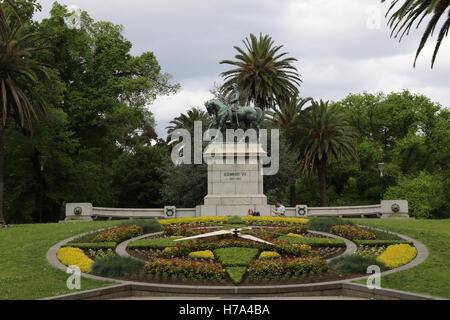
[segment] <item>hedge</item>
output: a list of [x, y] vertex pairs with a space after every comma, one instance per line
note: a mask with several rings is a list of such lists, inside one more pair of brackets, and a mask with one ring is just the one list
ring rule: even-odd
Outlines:
[[70, 247], [84, 249], [100, 250], [101, 249], [115, 249], [116, 245], [116, 242], [98, 242], [96, 243], [69, 243], [62, 246], [63, 247]]
[[307, 237], [303, 238], [288, 236], [281, 236], [277, 239], [283, 241], [293, 244], [305, 244], [309, 245], [313, 247], [345, 247], [345, 241], [341, 239], [323, 238], [309, 238]]
[[127, 248], [130, 249], [163, 249], [167, 247], [172, 247], [176, 246], [176, 242], [174, 242], [175, 238], [156, 238], [154, 239], [146, 239], [133, 241], [129, 242]]

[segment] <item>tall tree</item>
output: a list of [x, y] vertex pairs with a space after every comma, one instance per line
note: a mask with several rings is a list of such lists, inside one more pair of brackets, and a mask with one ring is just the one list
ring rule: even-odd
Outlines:
[[333, 159], [339, 159], [343, 157], [350, 159], [356, 159], [356, 154], [353, 139], [357, 137], [353, 128], [348, 124], [348, 120], [340, 110], [335, 106], [321, 100], [318, 102], [314, 101], [310, 107], [303, 111], [301, 115], [296, 121], [296, 128], [290, 132], [294, 147], [298, 148], [300, 161], [299, 170], [304, 173], [309, 174], [314, 171], [317, 171], [320, 185], [321, 206], [326, 207], [328, 204], [326, 192], [327, 170]]
[[263, 109], [268, 109], [276, 104], [280, 105], [290, 100], [291, 97], [297, 96], [298, 90], [301, 80], [296, 68], [292, 63], [298, 59], [290, 57], [286, 59], [287, 52], [281, 53], [278, 51], [284, 46], [275, 46], [274, 42], [270, 36], [260, 34], [259, 38], [250, 33], [250, 38], [246, 38], [243, 42], [245, 46], [245, 50], [237, 46], [233, 47], [238, 51], [235, 61], [229, 60], [224, 60], [219, 63], [224, 64], [228, 64], [237, 68], [226, 71], [221, 74], [224, 78], [223, 91], [226, 93], [232, 91], [232, 84], [237, 83], [240, 87], [248, 103], [252, 102]]
[[[400, 7], [394, 10], [395, 6], [403, 1], [399, 0], [390, 0], [392, 1], [389, 9], [387, 15], [392, 11], [388, 24], [392, 29], [391, 36], [395, 34], [395, 38], [400, 35], [400, 42], [404, 35], [408, 35], [413, 25], [417, 21], [416, 29], [418, 28], [425, 18], [429, 15], [432, 15], [421, 38], [416, 54], [414, 62], [415, 67], [419, 55], [428, 40], [433, 33], [442, 17], [442, 22], [437, 39], [432, 59], [431, 67], [433, 68], [437, 54], [440, 48], [443, 38], [447, 36], [450, 28], [450, 0], [404, 0]], [[386, 0], [382, 0], [384, 3]]]
[[[39, 97], [34, 87], [38, 81], [38, 74], [47, 74], [44, 66], [33, 58], [33, 54], [44, 48], [34, 47], [39, 38], [37, 33], [30, 32], [18, 16], [13, 1], [7, 1], [11, 8], [5, 8], [5, 3], [0, 4], [0, 35], [1, 39], [0, 48], [0, 94], [1, 98], [0, 145], [0, 224], [4, 224], [3, 212], [4, 172], [4, 138], [3, 136], [9, 114], [21, 127], [29, 129], [32, 133], [33, 127], [32, 120], [37, 119], [40, 112], [45, 110], [45, 101]], [[32, 103], [33, 100], [38, 103]]]
[[209, 125], [212, 120], [211, 119], [207, 112], [195, 107], [193, 107], [186, 112], [186, 114], [182, 113], [177, 117], [170, 121], [170, 126], [166, 127], [168, 134], [170, 134], [177, 129], [185, 129], [189, 131], [192, 135], [194, 132], [194, 122], [198, 121], [202, 122], [202, 128], [204, 129], [208, 128]]
[[[308, 102], [312, 101], [312, 97], [304, 98], [297, 97], [290, 100], [289, 103], [283, 104], [280, 106], [274, 106], [271, 111], [266, 112], [266, 117], [276, 124], [280, 128], [286, 133], [286, 131], [290, 131], [295, 129], [295, 121], [298, 117], [301, 111]], [[296, 190], [297, 170], [294, 170], [290, 179], [290, 206], [295, 208], [296, 204]]]

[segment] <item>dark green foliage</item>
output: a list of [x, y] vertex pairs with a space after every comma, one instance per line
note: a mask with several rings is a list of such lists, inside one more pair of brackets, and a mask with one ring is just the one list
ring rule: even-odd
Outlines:
[[99, 276], [108, 277], [123, 277], [135, 275], [140, 273], [143, 269], [145, 262], [129, 257], [123, 257], [116, 255], [112, 256], [108, 256], [103, 258], [96, 259], [92, 267], [92, 273]]
[[293, 244], [307, 244], [313, 247], [345, 247], [345, 241], [341, 239], [321, 238], [302, 238], [291, 236], [281, 236], [277, 239], [283, 241]]
[[64, 247], [70, 247], [84, 249], [91, 249], [95, 250], [104, 249], [115, 249], [115, 248], [117, 244], [114, 242], [101, 242], [99, 243], [71, 243], [61, 246]]
[[241, 283], [242, 279], [246, 273], [247, 271], [247, 267], [227, 267], [225, 270], [231, 279], [234, 284], [237, 285]]
[[310, 230], [314, 230], [328, 233], [333, 225], [352, 225], [354, 224], [350, 221], [341, 219], [342, 218], [334, 217], [310, 217], [309, 220], [307, 224], [307, 228]]
[[329, 266], [336, 269], [343, 274], [366, 274], [368, 267], [372, 265], [376, 265], [380, 267], [381, 271], [387, 270], [384, 264], [378, 261], [374, 258], [371, 258], [353, 255], [347, 255], [345, 256], [341, 256], [333, 259], [329, 262]]
[[156, 146], [152, 147], [140, 146], [135, 146], [133, 154], [125, 152], [121, 154], [114, 164], [113, 169], [114, 173], [113, 176], [112, 185], [116, 191], [118, 206], [128, 208], [160, 207], [164, 206], [160, 193], [163, 186], [163, 168], [170, 160], [164, 147]]
[[217, 258], [217, 260], [227, 267], [230, 266], [247, 266], [250, 264], [251, 260], [255, 258], [260, 250], [252, 248], [234, 247], [224, 248], [214, 250], [214, 253]]
[[141, 226], [143, 229], [144, 234], [152, 233], [161, 231], [162, 227], [160, 223], [155, 219], [133, 219], [121, 224], [124, 225], [129, 225], [127, 226], [136, 225]]
[[413, 245], [413, 242], [404, 240], [354, 240], [355, 243], [359, 246], [386, 246], [398, 244], [408, 244]]

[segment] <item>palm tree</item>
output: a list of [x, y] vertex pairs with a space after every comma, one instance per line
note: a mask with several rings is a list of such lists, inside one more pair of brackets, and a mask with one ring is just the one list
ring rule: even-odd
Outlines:
[[[408, 35], [413, 24], [417, 21], [417, 25], [416, 28], [418, 28], [427, 15], [432, 15], [426, 27], [417, 50], [414, 62], [414, 68], [418, 57], [424, 47], [430, 36], [432, 36], [439, 21], [443, 17], [443, 22], [440, 29], [432, 58], [431, 68], [433, 68], [437, 54], [441, 45], [443, 38], [448, 35], [450, 26], [450, 0], [404, 0], [403, 4], [391, 15], [388, 24], [392, 29], [391, 36], [395, 34], [395, 38], [400, 35], [400, 42], [404, 35]], [[401, 0], [392, 0], [391, 5], [386, 15], [388, 15]], [[384, 3], [386, 0], [382, 0]]]
[[43, 66], [32, 58], [32, 54], [40, 49], [32, 46], [38, 39], [38, 35], [34, 33], [23, 34], [24, 30], [24, 26], [17, 14], [13, 1], [9, 0], [6, 2], [13, 7], [12, 12], [7, 12], [4, 7], [4, 3], [0, 5], [0, 95], [1, 99], [0, 124], [0, 224], [4, 224], [3, 211], [4, 169], [4, 152], [3, 154], [4, 145], [3, 136], [9, 114], [23, 127], [27, 127], [32, 132], [33, 129], [32, 120], [38, 118], [38, 109], [36, 109], [31, 101], [33, 97], [37, 102], [36, 106], [41, 110], [45, 110], [45, 102], [39, 97], [35, 93], [32, 86], [38, 82], [37, 72], [41, 72], [47, 75]]
[[228, 64], [236, 67], [221, 74], [224, 78], [223, 91], [226, 93], [232, 91], [232, 84], [237, 83], [241, 89], [248, 103], [253, 102], [264, 110], [274, 106], [276, 102], [280, 105], [298, 94], [298, 90], [301, 80], [296, 68], [291, 64], [297, 59], [293, 58], [283, 58], [288, 53], [278, 53], [283, 46], [274, 46], [274, 42], [268, 34], [263, 37], [261, 33], [259, 39], [251, 33], [249, 38], [243, 39], [246, 51], [236, 46], [234, 48], [239, 52], [235, 57], [237, 61], [225, 60], [220, 62], [220, 64]]
[[192, 107], [194, 108], [189, 109], [186, 114], [182, 113], [171, 121], [170, 122], [171, 125], [166, 127], [168, 130], [168, 134], [170, 134], [177, 129], [187, 129], [192, 135], [194, 132], [194, 121], [201, 121], [203, 130], [209, 126], [211, 119], [207, 112], [202, 110], [198, 108]]
[[356, 155], [353, 140], [356, 136], [356, 132], [349, 124], [348, 120], [340, 111], [337, 107], [321, 100], [319, 102], [313, 101], [311, 106], [303, 111], [296, 121], [296, 128], [291, 131], [291, 139], [293, 146], [300, 150], [299, 157], [300, 163], [297, 170], [307, 175], [317, 170], [320, 184], [320, 188], [321, 206], [326, 207], [327, 205], [326, 187], [327, 169], [333, 159], [339, 159], [343, 157], [351, 160], [356, 159]]
[[[271, 111], [266, 112], [266, 117], [273, 122], [285, 132], [295, 130], [295, 122], [299, 115], [302, 110], [307, 103], [312, 101], [311, 97], [307, 98], [299, 98], [291, 99], [289, 103], [278, 106], [273, 107]], [[296, 190], [297, 170], [295, 170], [292, 175], [290, 182], [290, 206], [295, 208], [296, 204]]]

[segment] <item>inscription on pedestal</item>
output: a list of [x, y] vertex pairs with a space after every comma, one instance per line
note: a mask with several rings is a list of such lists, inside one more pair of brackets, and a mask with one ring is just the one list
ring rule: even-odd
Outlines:
[[222, 182], [226, 182], [239, 181], [244, 182], [249, 181], [249, 177], [247, 172], [241, 171], [226, 171], [222, 172]]

